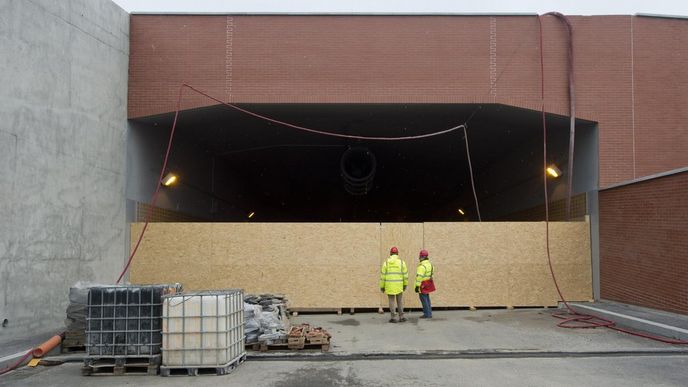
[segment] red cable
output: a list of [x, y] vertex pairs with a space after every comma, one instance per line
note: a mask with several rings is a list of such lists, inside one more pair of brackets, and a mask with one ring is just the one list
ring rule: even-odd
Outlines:
[[115, 284], [119, 284], [121, 280], [128, 270], [133, 259], [139, 247], [149, 223], [152, 217], [153, 209], [155, 206], [160, 190], [163, 177], [166, 170], [169, 157], [179, 114], [183, 88], [183, 84], [179, 90], [177, 105], [174, 119], [170, 134], [166, 151], [163, 163], [157, 183], [156, 189], [152, 197], [151, 204], [148, 210], [144, 226], [142, 229], [136, 244], [130, 255], [126, 264], [119, 276]]
[[13, 365], [9, 366], [2, 370], [0, 370], [0, 375], [2, 375], [11, 371], [15, 369], [24, 362], [27, 358], [31, 356], [33, 349], [31, 349], [21, 358], [15, 363]]
[[212, 100], [236, 110], [260, 119], [295, 129], [312, 133], [341, 138], [364, 140], [381, 141], [393, 141], [414, 140], [436, 136], [452, 132], [465, 127], [465, 124], [461, 124], [445, 130], [419, 135], [412, 136], [392, 137], [359, 136], [355, 135], [348, 135], [337, 133], [318, 130], [289, 123], [268, 117], [248, 110], [227, 102], [225, 102], [187, 84], [182, 85]]
[[[565, 320], [556, 325], [560, 327], [573, 329], [580, 328], [591, 328], [604, 327], [636, 336], [670, 344], [688, 344], [688, 341], [670, 339], [618, 327], [614, 321], [591, 314], [580, 313], [570, 306], [564, 296], [558, 284], [552, 263], [550, 249], [549, 224], [549, 212], [547, 182], [546, 174], [543, 173], [545, 204], [546, 246], [547, 255], [550, 272], [557, 291], [562, 301], [567, 308], [566, 312], [552, 314], [554, 318]], [[547, 167], [547, 132], [546, 123], [544, 85], [544, 61], [542, 19], [538, 15], [539, 31], [540, 65], [541, 77], [541, 104], [543, 131], [543, 157], [544, 165], [543, 172]], [[549, 13], [548, 15], [553, 15], [564, 21], [569, 29], [569, 39], [572, 39], [571, 26], [567, 18], [563, 15], [555, 13]], [[573, 62], [572, 51], [570, 51], [568, 71], [573, 72]], [[571, 195], [571, 191], [569, 186], [567, 201], [570, 203]], [[572, 87], [573, 78], [569, 75], [569, 86]], [[572, 170], [572, 164], [569, 160], [569, 174]], [[572, 147], [569, 147], [569, 157], [571, 157]], [[570, 89], [570, 98], [575, 98]], [[572, 115], [574, 103], [571, 102]], [[572, 41], [569, 46], [572, 47]], [[571, 175], [568, 180], [571, 181]]]

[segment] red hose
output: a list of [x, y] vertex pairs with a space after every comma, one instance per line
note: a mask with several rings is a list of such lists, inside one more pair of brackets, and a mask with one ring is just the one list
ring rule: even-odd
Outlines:
[[32, 354], [33, 349], [31, 349], [21, 358], [15, 363], [10, 366], [9, 366], [2, 370], [0, 370], [0, 375], [2, 375], [11, 371], [15, 369], [24, 362], [27, 358], [31, 356]]
[[[617, 327], [615, 321], [592, 314], [585, 314], [577, 311], [569, 305], [560, 288], [553, 268], [550, 250], [549, 223], [549, 213], [547, 179], [546, 174], [543, 172], [544, 191], [545, 203], [546, 248], [548, 263], [552, 279], [561, 300], [568, 311], [553, 314], [554, 318], [565, 320], [556, 325], [563, 328], [580, 329], [603, 327], [636, 336], [670, 344], [688, 344], [688, 341], [671, 339]], [[543, 34], [542, 23], [542, 16], [538, 16], [539, 30], [540, 63], [541, 81], [541, 105], [543, 132], [543, 158], [544, 164], [543, 171], [547, 168], [547, 135], [545, 105]], [[549, 13], [545, 15], [552, 15], [564, 22], [567, 27], [569, 35], [569, 64], [568, 68], [569, 76], [569, 89], [571, 120], [575, 119], [575, 95], [573, 91], [573, 42], [572, 29], [569, 20], [564, 15], [557, 13]], [[572, 177], [573, 144], [571, 143], [569, 149], [569, 189], [567, 195], [567, 207], [570, 206]], [[570, 130], [574, 130], [573, 120]]]
[[119, 284], [121, 280], [128, 270], [133, 259], [140, 245], [146, 230], [151, 220], [153, 211], [160, 191], [162, 182], [167, 166], [178, 118], [184, 85], [179, 88], [178, 98], [175, 115], [169, 138], [167, 147], [163, 163], [154, 193], [152, 197], [151, 204], [148, 209], [144, 226], [139, 236], [135, 246], [130, 255], [125, 266], [117, 279], [116, 284]]
[[443, 130], [420, 135], [409, 136], [391, 137], [364, 136], [354, 135], [349, 135], [309, 128], [302, 126], [293, 124], [275, 119], [253, 112], [230, 103], [225, 102], [187, 84], [182, 85], [188, 88], [195, 92], [221, 104], [251, 116], [270, 122], [302, 131], [333, 137], [362, 140], [379, 141], [395, 141], [414, 140], [436, 136], [452, 132], [467, 127], [464, 123], [448, 129]]

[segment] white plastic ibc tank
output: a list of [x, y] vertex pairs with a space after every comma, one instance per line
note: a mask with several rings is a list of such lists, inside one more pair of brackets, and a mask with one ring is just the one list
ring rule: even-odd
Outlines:
[[217, 291], [208, 291], [165, 296], [163, 300], [162, 351], [162, 365], [167, 366], [192, 367], [212, 367], [230, 364], [245, 355], [244, 336], [244, 316], [243, 291], [239, 289]]

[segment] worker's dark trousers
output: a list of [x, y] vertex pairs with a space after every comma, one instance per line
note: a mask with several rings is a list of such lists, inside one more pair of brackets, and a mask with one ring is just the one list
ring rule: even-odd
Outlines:
[[432, 317], [432, 308], [430, 299], [430, 295], [428, 294], [419, 293], [420, 303], [421, 301], [423, 312], [423, 316], [428, 317]]
[[391, 315], [392, 318], [396, 317], [395, 316], [395, 299], [396, 301], [396, 305], [398, 308], [399, 317], [403, 317], [404, 313], [403, 302], [402, 297], [403, 293], [400, 293], [396, 295], [388, 295], [389, 303], [389, 308]]

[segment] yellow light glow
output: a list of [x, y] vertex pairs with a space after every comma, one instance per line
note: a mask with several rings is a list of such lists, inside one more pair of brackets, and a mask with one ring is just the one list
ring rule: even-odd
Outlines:
[[166, 186], [170, 186], [176, 182], [178, 178], [177, 176], [171, 173], [168, 173], [164, 178], [162, 182], [163, 185]]
[[555, 165], [550, 165], [550, 166], [546, 168], [546, 173], [551, 176], [555, 178], [561, 176], [561, 170]]
[[458, 213], [462, 215], [465, 215], [465, 213], [462, 209], [458, 209]]
[[255, 214], [255, 212], [250, 212], [248, 215], [248, 217], [249, 219], [253, 217]]

